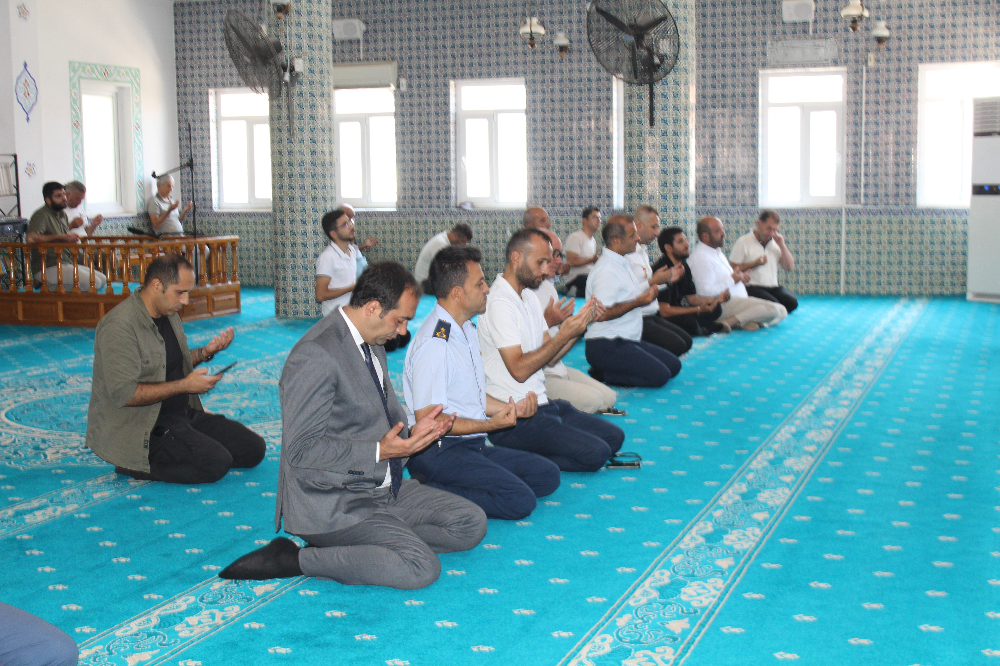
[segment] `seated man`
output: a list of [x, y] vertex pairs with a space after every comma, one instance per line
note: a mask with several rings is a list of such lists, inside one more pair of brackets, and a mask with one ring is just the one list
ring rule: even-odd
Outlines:
[[[81, 236], [71, 232], [65, 209], [67, 205], [66, 192], [63, 185], [57, 182], [46, 182], [43, 187], [43, 196], [45, 204], [32, 214], [27, 228], [26, 243], [58, 242], [69, 243], [79, 243]], [[44, 279], [50, 291], [54, 291], [58, 288], [61, 272], [63, 287], [66, 291], [72, 291], [74, 284], [73, 255], [74, 250], [62, 249], [61, 258], [57, 258], [55, 249], [48, 249], [43, 259], [38, 251], [31, 251], [31, 270], [36, 283], [42, 283], [44, 262]], [[94, 294], [103, 290], [107, 283], [106, 276], [101, 272], [96, 270], [92, 271], [80, 261], [78, 256], [77, 275], [81, 292], [87, 292], [93, 283]]]
[[751, 279], [747, 273], [731, 265], [722, 250], [726, 235], [721, 221], [715, 217], [705, 217], [698, 222], [696, 230], [700, 241], [687, 261], [699, 296], [718, 298], [722, 306], [722, 320], [727, 321], [731, 316], [741, 329], [752, 332], [763, 326], [771, 326], [777, 324], [787, 316], [787, 310], [780, 304], [748, 296], [745, 284]]
[[[614, 407], [618, 395], [614, 390], [577, 369], [567, 367], [560, 359], [546, 365], [544, 369], [546, 393], [551, 400], [566, 400], [581, 412], [621, 416], [627, 413]], [[573, 299], [565, 298], [559, 301], [554, 281], [563, 263], [561, 248], [561, 242], [554, 232], [544, 228], [540, 230], [548, 236], [553, 249], [552, 259], [545, 276], [539, 286], [533, 290], [540, 303], [546, 304], [543, 311], [550, 337], [556, 337], [560, 324], [573, 314], [575, 305]]]
[[587, 207], [582, 212], [581, 228], [567, 236], [565, 243], [565, 261], [568, 268], [565, 277], [565, 294], [579, 298], [585, 292], [588, 276], [598, 258], [595, 234], [600, 229], [602, 218], [600, 210], [596, 207]]
[[406, 459], [442, 437], [454, 425], [453, 415], [437, 421], [442, 408], [436, 405], [408, 431], [405, 425], [406, 414], [390, 382], [383, 342], [405, 331], [407, 322], [414, 317], [421, 293], [414, 277], [396, 262], [373, 262], [358, 280], [349, 303], [313, 325], [288, 354], [279, 383], [283, 426], [281, 456], [274, 527], [301, 537], [308, 545], [301, 549], [288, 538], [275, 538], [271, 543], [236, 560], [218, 575], [228, 579], [265, 579], [306, 575], [353, 585], [378, 585], [410, 590], [426, 586], [437, 580], [442, 566], [436, 554], [474, 548], [486, 533], [486, 517], [479, 507], [462, 497], [401, 477]]
[[179, 315], [194, 284], [194, 273], [189, 262], [177, 253], [159, 256], [148, 265], [143, 286], [101, 319], [95, 333], [93, 381], [87, 420], [86, 443], [100, 458], [116, 466], [116, 472], [136, 478], [186, 484], [211, 483], [224, 477], [230, 468], [252, 468], [261, 462], [266, 451], [263, 438], [233, 420], [203, 411], [198, 395], [211, 390], [222, 377], [193, 367], [210, 360], [232, 342], [234, 335], [231, 327], [199, 348], [190, 351]]
[[[722, 310], [717, 298], [697, 296], [695, 285], [686, 261], [689, 255], [689, 245], [683, 230], [679, 227], [670, 227], [660, 232], [657, 242], [662, 254], [660, 258], [654, 265], [654, 270], [659, 270], [664, 267], [675, 268], [680, 267], [681, 277], [658, 294], [658, 304], [660, 315], [680, 327], [693, 336], [706, 336], [716, 332], [728, 333], [736, 322], [735, 318], [725, 321], [720, 321]], [[728, 291], [723, 297], [728, 299]]]
[[548, 399], [542, 367], [560, 358], [603, 310], [602, 306], [592, 298], [577, 313], [565, 319], [554, 337], [549, 335], [541, 306], [532, 289], [539, 287], [551, 261], [552, 249], [547, 237], [540, 230], [528, 228], [516, 231], [507, 243], [505, 271], [493, 282], [485, 313], [479, 317], [478, 329], [486, 378], [486, 393], [499, 400], [523, 400], [532, 392], [537, 396], [538, 412], [533, 418], [519, 420], [513, 428], [493, 433], [490, 438], [494, 444], [537, 453], [556, 463], [562, 471], [592, 472], [601, 468], [612, 454], [619, 450], [624, 439], [623, 430], [598, 417], [582, 413], [566, 401]]
[[526, 208], [522, 216], [522, 226], [526, 228], [536, 228], [546, 230], [551, 229], [551, 223], [547, 212], [544, 208], [537, 206]]
[[98, 214], [91, 218], [86, 213], [83, 201], [86, 195], [86, 186], [79, 181], [72, 181], [65, 184], [67, 207], [65, 211], [69, 221], [70, 233], [83, 237], [93, 235], [93, 233], [103, 220], [103, 215]]
[[471, 241], [473, 236], [472, 227], [466, 223], [458, 223], [449, 231], [436, 234], [422, 248], [418, 256], [414, 271], [414, 276], [427, 292], [431, 290], [424, 284], [428, 277], [431, 262], [436, 254], [442, 249], [451, 245], [464, 245]]
[[778, 266], [787, 271], [794, 270], [795, 260], [778, 229], [780, 218], [777, 212], [772, 210], [764, 210], [760, 215], [754, 230], [742, 236], [735, 242], [730, 254], [730, 262], [737, 268], [750, 272], [750, 280], [746, 287], [749, 296], [779, 303], [784, 306], [790, 315], [797, 307], [798, 303], [796, 297], [778, 283]]
[[324, 317], [339, 307], [348, 303], [357, 277], [357, 258], [359, 254], [358, 247], [354, 244], [355, 234], [353, 221], [344, 209], [338, 209], [324, 214], [321, 223], [324, 234], [331, 241], [316, 260], [315, 298], [321, 305]]
[[590, 275], [587, 285], [587, 297], [597, 299], [607, 310], [589, 327], [585, 335], [586, 357], [592, 368], [591, 374], [598, 380], [626, 386], [660, 387], [680, 372], [681, 364], [677, 356], [658, 346], [642, 340], [642, 308], [656, 300], [658, 288], [638, 279], [631, 269], [627, 256], [634, 251], [639, 238], [633, 221], [629, 215], [616, 214], [609, 217], [602, 231], [605, 248]]
[[404, 365], [403, 390], [411, 426], [439, 404], [445, 405], [442, 414], [457, 416], [448, 436], [409, 459], [408, 465], [411, 475], [426, 484], [465, 497], [483, 509], [487, 517], [516, 520], [526, 517], [535, 509], [537, 497], [548, 496], [560, 486], [560, 472], [556, 464], [537, 454], [504, 447], [486, 446], [486, 434], [514, 426], [518, 419], [534, 418], [537, 408], [536, 397], [532, 392], [515, 404], [512, 396], [505, 403], [488, 395], [477, 331], [470, 318], [485, 312], [489, 288], [480, 264], [481, 252], [473, 247], [448, 247], [438, 252], [431, 264], [429, 280], [434, 287], [437, 303], [418, 331], [407, 353]]
[[193, 207], [193, 201], [189, 201], [178, 213], [181, 202], [172, 198], [171, 194], [174, 186], [174, 181], [171, 175], [162, 175], [157, 178], [155, 186], [157, 192], [148, 199], [146, 209], [155, 235], [184, 235], [182, 224], [188, 214]]
[[[683, 269], [661, 266], [654, 271], [651, 267], [647, 246], [656, 239], [660, 231], [660, 220], [657, 210], [647, 205], [641, 205], [636, 208], [635, 217], [636, 230], [639, 238], [635, 251], [627, 255], [632, 272], [637, 278], [658, 289], [658, 294], [662, 294], [680, 279]], [[643, 327], [642, 340], [662, 347], [676, 356], [680, 356], [689, 351], [693, 343], [691, 336], [683, 329], [660, 315], [658, 304], [655, 300], [641, 309]]]

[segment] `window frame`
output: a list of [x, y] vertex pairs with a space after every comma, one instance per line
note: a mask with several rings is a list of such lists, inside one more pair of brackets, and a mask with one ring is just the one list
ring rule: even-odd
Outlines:
[[[88, 215], [118, 215], [126, 213], [131, 191], [132, 173], [130, 168], [131, 156], [123, 154], [125, 147], [131, 145], [131, 137], [127, 130], [127, 125], [123, 127], [122, 118], [129, 118], [131, 114], [129, 101], [130, 92], [126, 86], [109, 82], [81, 80], [80, 94], [81, 114], [81, 121], [83, 121], [84, 97], [110, 97], [112, 104], [112, 133], [114, 137], [113, 157], [114, 161], [115, 200], [98, 202], [92, 196], [86, 200], [85, 204]], [[83, 181], [86, 186], [86, 160], [87, 152], [86, 140], [82, 144], [84, 176]], [[81, 129], [85, 139], [86, 125], [82, 122]]]
[[[452, 80], [451, 89], [453, 116], [453, 133], [455, 150], [453, 156], [456, 205], [469, 201], [476, 209], [522, 209], [526, 207], [530, 188], [530, 174], [527, 147], [527, 87], [523, 76], [491, 79], [470, 79]], [[517, 202], [499, 201], [499, 115], [507, 113], [523, 113], [525, 118], [525, 136], [526, 200]], [[471, 119], [484, 119], [488, 121], [490, 146], [490, 177], [491, 197], [469, 197], [468, 192], [467, 174], [464, 163], [466, 145], [465, 122]], [[510, 108], [487, 110], [474, 110], [466, 111], [461, 108], [461, 96], [463, 88], [502, 85], [519, 85], [525, 88], [525, 109]]]
[[[758, 75], [759, 110], [758, 117], [758, 203], [760, 207], [776, 209], [787, 208], [809, 208], [843, 206], [846, 200], [846, 127], [847, 87], [847, 71], [845, 67], [760, 69]], [[800, 197], [798, 201], [774, 201], [769, 198], [768, 143], [771, 133], [767, 118], [770, 109], [796, 107], [800, 109]], [[810, 161], [810, 113], [818, 111], [834, 111], [836, 115], [836, 140], [837, 160], [835, 176], [835, 193], [831, 196], [817, 196], [809, 194]], [[768, 98], [768, 83], [772, 78], [791, 76], [825, 76], [840, 75], [842, 79], [841, 102], [770, 102]]]
[[[396, 127], [396, 87], [384, 84], [365, 86], [340, 86], [334, 85], [333, 114], [335, 157], [335, 171], [337, 200], [350, 205], [356, 210], [382, 210], [393, 211], [397, 209], [399, 194], [398, 150]], [[395, 163], [396, 171], [396, 199], [392, 201], [377, 201], [372, 198], [372, 179], [373, 169], [371, 159], [371, 120], [378, 117], [387, 117], [393, 120], [393, 134], [392, 141], [397, 147]], [[362, 197], [345, 197], [342, 192], [342, 175], [345, 167], [342, 163], [340, 151], [341, 141], [341, 122], [359, 122], [361, 127], [361, 149]], [[337, 113], [335, 96], [337, 91], [349, 89], [387, 89], [393, 94], [393, 111], [388, 111], [357, 113]]]
[[[256, 179], [255, 148], [255, 126], [267, 126], [270, 138], [269, 115], [222, 116], [221, 105], [221, 97], [228, 94], [259, 94], [249, 88], [243, 87], [210, 89], [210, 134], [213, 208], [217, 210], [230, 211], [259, 211], [272, 209], [273, 196], [267, 199], [256, 197], [255, 192]], [[221, 139], [221, 126], [223, 122], [235, 120], [246, 122], [247, 146], [247, 202], [233, 203], [225, 203], [224, 181], [225, 167], [222, 160]], [[269, 137], [267, 153], [271, 154]], [[261, 94], [267, 98], [266, 93]]]

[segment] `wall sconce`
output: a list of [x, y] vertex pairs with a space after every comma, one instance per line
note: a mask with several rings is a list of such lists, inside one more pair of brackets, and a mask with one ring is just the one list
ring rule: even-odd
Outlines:
[[536, 45], [536, 37], [541, 37], [545, 35], [545, 29], [542, 25], [539, 18], [533, 16], [528, 18], [524, 24], [520, 27], [519, 32], [522, 38], [526, 39], [529, 47], [533, 49]]
[[871, 32], [872, 36], [875, 40], [877, 44], [877, 48], [881, 50], [885, 49], [885, 44], [890, 35], [890, 32], [883, 20], [876, 20]]
[[843, 19], [850, 22], [849, 26], [852, 32], [856, 31], [862, 21], [870, 15], [868, 10], [862, 4], [861, 0], [850, 0], [848, 4], [840, 12]]
[[554, 45], [558, 47], [560, 58], [563, 58], [570, 49], [570, 41], [564, 32], [560, 31], [556, 35], [553, 41]]

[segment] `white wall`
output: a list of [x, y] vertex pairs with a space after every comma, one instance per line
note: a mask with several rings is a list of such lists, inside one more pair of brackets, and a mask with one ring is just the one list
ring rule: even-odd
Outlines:
[[[73, 161], [71, 145], [69, 62], [76, 61], [139, 68], [140, 76], [143, 152], [143, 175], [172, 168], [178, 163], [177, 113], [172, 0], [0, 0], [0, 10], [5, 10], [0, 22], [0, 49], [9, 51], [0, 55], [0, 66], [6, 69], [0, 76], [0, 85], [10, 90], [25, 61], [39, 88], [38, 102], [28, 121], [15, 100], [0, 93], [0, 125], [0, 153], [8, 140], [7, 108], [13, 109], [13, 141], [21, 167], [22, 205], [27, 214], [42, 204], [41, 189], [44, 182], [51, 180], [65, 182], [73, 179]], [[38, 170], [33, 177], [25, 177], [25, 167], [30, 161]], [[20, 3], [28, 8], [27, 21], [19, 17], [17, 7]]]

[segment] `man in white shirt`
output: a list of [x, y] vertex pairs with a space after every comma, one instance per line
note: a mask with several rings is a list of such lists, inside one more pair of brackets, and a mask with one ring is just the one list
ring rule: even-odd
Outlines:
[[601, 225], [601, 212], [596, 206], [583, 209], [581, 229], [570, 234], [565, 241], [565, 259], [569, 269], [565, 275], [566, 293], [570, 295], [579, 296], [585, 292], [587, 277], [598, 258], [595, 235]]
[[[635, 250], [627, 256], [633, 275], [662, 292], [670, 285], [677, 282], [683, 274], [683, 266], [662, 267], [654, 271], [651, 266], [647, 246], [658, 238], [660, 231], [660, 220], [657, 210], [647, 205], [640, 205], [635, 209], [634, 218], [638, 239]], [[660, 316], [658, 302], [655, 300], [641, 310], [643, 324], [642, 339], [665, 349], [676, 356], [680, 356], [689, 351], [693, 343], [692, 337], [682, 328]]]
[[154, 232], [158, 235], [184, 235], [182, 224], [187, 215], [193, 207], [193, 201], [189, 201], [178, 213], [181, 202], [173, 199], [171, 195], [174, 185], [174, 181], [171, 175], [162, 175], [157, 178], [155, 187], [157, 193], [147, 201], [147, 210]]
[[358, 250], [355, 244], [355, 234], [353, 221], [344, 209], [337, 209], [324, 215], [321, 222], [324, 234], [330, 239], [330, 243], [319, 256], [316, 263], [315, 298], [321, 305], [324, 316], [349, 302], [357, 277], [357, 260]]
[[775, 325], [787, 316], [787, 310], [780, 304], [748, 296], [745, 285], [751, 278], [746, 272], [731, 265], [722, 249], [726, 236], [722, 223], [718, 218], [709, 216], [699, 220], [696, 230], [700, 242], [687, 260], [699, 296], [716, 297], [722, 306], [722, 319], [731, 321], [735, 318], [736, 325], [747, 331], [754, 331], [763, 326]]
[[103, 220], [103, 215], [98, 214], [92, 218], [88, 218], [83, 201], [86, 195], [86, 186], [79, 181], [71, 181], [65, 184], [67, 206], [65, 212], [69, 221], [70, 233], [82, 237], [91, 236]]
[[414, 271], [414, 276], [426, 291], [430, 291], [430, 285], [425, 283], [428, 277], [431, 263], [435, 255], [442, 249], [451, 245], [465, 245], [472, 240], [473, 234], [472, 227], [466, 223], [458, 223], [449, 231], [436, 234], [424, 245], [419, 254]]
[[798, 306], [797, 298], [778, 283], [778, 266], [787, 271], [794, 270], [795, 260], [778, 229], [780, 218], [777, 212], [772, 210], [763, 210], [757, 222], [756, 229], [742, 236], [735, 242], [730, 254], [730, 262], [734, 267], [750, 272], [750, 281], [747, 285], [748, 295], [778, 303], [784, 306], [790, 315]]
[[[560, 360], [546, 365], [543, 369], [545, 377], [545, 387], [548, 397], [553, 400], [566, 400], [581, 412], [621, 416], [627, 413], [614, 407], [618, 395], [614, 390], [577, 369], [568, 367]], [[552, 259], [544, 279], [533, 291], [541, 304], [546, 304], [543, 312], [550, 337], [558, 334], [560, 324], [573, 314], [574, 300], [567, 298], [560, 300], [554, 285], [554, 280], [563, 262], [560, 239], [551, 230], [541, 229], [548, 237], [552, 246]]]
[[681, 370], [681, 363], [675, 354], [642, 339], [642, 308], [656, 301], [658, 288], [634, 276], [627, 256], [634, 251], [639, 239], [632, 216], [617, 214], [609, 218], [602, 231], [604, 249], [588, 280], [587, 299], [595, 298], [605, 306], [606, 312], [585, 332], [586, 357], [591, 366], [591, 374], [598, 380], [625, 386], [661, 387]]
[[564, 471], [597, 471], [621, 446], [625, 436], [621, 429], [596, 416], [582, 413], [564, 400], [549, 400], [545, 387], [544, 366], [560, 358], [604, 309], [595, 299], [590, 299], [578, 313], [565, 319], [554, 337], [549, 334], [541, 305], [532, 290], [539, 286], [551, 261], [552, 249], [548, 239], [540, 230], [528, 228], [516, 231], [506, 245], [506, 268], [493, 283], [485, 312], [477, 322], [486, 379], [486, 393], [499, 400], [521, 400], [531, 391], [537, 396], [538, 408], [534, 417], [517, 421], [516, 427], [490, 434], [493, 444], [537, 453], [547, 457]]
[[[370, 236], [362, 243], [355, 242], [358, 250], [357, 255], [357, 266], [356, 275], [358, 278], [368, 265], [368, 260], [362, 255], [363, 251], [376, 245], [378, 241], [375, 237]], [[350, 218], [356, 229], [356, 213], [354, 208], [349, 204], [345, 203], [340, 206], [347, 214]]]

